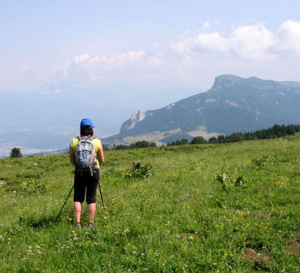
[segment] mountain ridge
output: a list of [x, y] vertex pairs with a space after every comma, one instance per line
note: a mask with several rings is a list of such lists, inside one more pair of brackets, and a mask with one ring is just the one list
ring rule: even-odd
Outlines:
[[[230, 134], [234, 132], [240, 132], [253, 131], [269, 127], [275, 124], [286, 124], [299, 123], [300, 111], [298, 106], [300, 101], [300, 82], [264, 80], [256, 77], [244, 78], [229, 74], [225, 74], [216, 77], [211, 89], [205, 92], [199, 93], [183, 99], [156, 110], [138, 110], [133, 113], [130, 118], [122, 124], [119, 134], [113, 137], [119, 139], [123, 139], [145, 135], [161, 134], [160, 138], [156, 138], [156, 141], [164, 143], [164, 139], [171, 136], [180, 138], [183, 135], [191, 135], [191, 132], [198, 131], [203, 135], [208, 134]], [[169, 132], [174, 130], [178, 132], [172, 133]]]

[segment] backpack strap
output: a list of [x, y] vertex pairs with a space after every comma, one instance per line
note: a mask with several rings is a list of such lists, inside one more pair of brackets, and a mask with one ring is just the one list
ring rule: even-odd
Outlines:
[[90, 166], [91, 176], [93, 176], [93, 172], [92, 165], [93, 165], [96, 158], [95, 149], [94, 147], [91, 153], [89, 165]]

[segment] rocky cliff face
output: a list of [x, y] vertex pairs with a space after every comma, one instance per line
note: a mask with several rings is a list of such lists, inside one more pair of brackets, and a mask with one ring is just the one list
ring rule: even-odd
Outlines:
[[126, 130], [130, 130], [134, 128], [137, 123], [140, 122], [145, 119], [146, 115], [146, 111], [142, 109], [135, 111], [132, 115], [129, 121], [124, 125]]
[[254, 77], [246, 79], [231, 75], [223, 75], [216, 78], [212, 88], [206, 92], [198, 94], [171, 104], [161, 109], [148, 111], [140, 110], [134, 112], [130, 119], [122, 125], [119, 136], [121, 137], [158, 132], [163, 132], [171, 130], [178, 129], [186, 133], [195, 130], [201, 126], [205, 126], [208, 132], [217, 132], [221, 134], [230, 134], [234, 132], [240, 132], [253, 131], [273, 126], [275, 124], [286, 124], [299, 123], [300, 119], [300, 83], [296, 82], [281, 82], [262, 80]]

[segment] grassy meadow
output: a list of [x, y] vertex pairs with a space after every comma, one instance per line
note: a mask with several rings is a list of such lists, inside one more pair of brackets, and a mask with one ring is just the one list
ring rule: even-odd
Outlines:
[[67, 155], [61, 155], [12, 159], [0, 159], [0, 189], [0, 272], [184, 272], [298, 272], [300, 267], [299, 255], [300, 251], [300, 135], [286, 138], [215, 145], [190, 145], [129, 150], [109, 151], [105, 153], [106, 161], [101, 168], [101, 186], [105, 206], [103, 210], [99, 190], [95, 226], [91, 229], [87, 228], [86, 204], [84, 204], [83, 229], [77, 229], [74, 224], [73, 202], [70, 196], [57, 224], [55, 220], [73, 184], [73, 171]]

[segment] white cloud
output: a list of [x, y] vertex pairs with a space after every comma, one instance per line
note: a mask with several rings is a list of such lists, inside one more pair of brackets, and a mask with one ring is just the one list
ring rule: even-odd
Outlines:
[[22, 72], [26, 72], [32, 69], [32, 66], [28, 65], [25, 65], [25, 64], [21, 66], [20, 71]]
[[119, 55], [106, 59], [106, 63], [105, 64], [107, 69], [109, 70], [134, 64], [139, 63], [137, 62], [143, 61], [145, 53], [146, 52], [140, 51], [136, 52], [134, 51], [130, 51], [130, 52]]
[[274, 33], [266, 28], [263, 23], [258, 23], [254, 25], [243, 26], [239, 26], [234, 29], [228, 37], [223, 36], [217, 32], [207, 32], [210, 26], [208, 23], [205, 23], [202, 32], [194, 37], [190, 35], [178, 38], [177, 42], [171, 45], [172, 49], [181, 54], [195, 54], [195, 56], [203, 54], [208, 51], [223, 53], [225, 57], [229, 56], [233, 58], [235, 57], [246, 60], [265, 61], [271, 60], [277, 57], [281, 54], [289, 53], [290, 54], [300, 55], [300, 22], [294, 21], [286, 21], [281, 25], [276, 33]]
[[[198, 85], [209, 77], [213, 79], [216, 75], [230, 73], [242, 76], [253, 76], [268, 75], [269, 70], [276, 66], [279, 72], [275, 75], [283, 75], [282, 68], [287, 61], [279, 56], [300, 54], [300, 22], [292, 21], [286, 21], [275, 31], [271, 31], [262, 23], [234, 27], [228, 35], [224, 35], [212, 29], [212, 25], [208, 22], [204, 23], [197, 36], [188, 31], [184, 32], [171, 46], [156, 44], [148, 51], [130, 51], [112, 56], [91, 56], [87, 53], [75, 56], [72, 62], [68, 63], [65, 71], [66, 79], [74, 83], [90, 85], [108, 85], [118, 82], [126, 82], [134, 84], [143, 82], [148, 84], [154, 82], [160, 85]], [[203, 80], [200, 80], [200, 73]]]
[[211, 27], [211, 23], [210, 22], [206, 22], [203, 24], [203, 28], [206, 29], [210, 29]]
[[247, 26], [241, 26], [235, 29], [228, 40], [230, 47], [231, 52], [236, 55], [243, 59], [263, 61], [268, 60], [273, 58], [269, 51], [270, 46], [274, 43], [274, 36], [272, 32], [266, 29], [263, 24], [259, 23], [259, 24]]
[[60, 94], [65, 93], [63, 92], [67, 92], [60, 89], [55, 89], [50, 91], [49, 90], [45, 90], [42, 92], [41, 93], [45, 95]]
[[276, 34], [276, 43], [275, 43], [273, 48], [275, 52], [283, 54], [286, 53], [291, 54], [300, 55], [300, 22], [288, 20], [288, 21], [284, 22], [279, 28]]
[[[221, 24], [214, 22], [204, 22], [197, 34], [186, 31], [172, 43], [168, 41], [153, 44], [149, 49], [129, 51], [113, 55], [93, 55], [87, 52], [83, 54], [76, 54], [64, 63], [52, 65], [46, 64], [38, 66], [34, 62], [11, 69], [3, 69], [0, 73], [0, 92], [12, 87], [18, 90], [36, 90], [41, 86], [51, 83], [56, 84], [59, 92], [60, 87], [57, 83], [71, 84], [105, 88], [117, 84], [129, 83], [133, 86], [137, 84], [148, 86], [152, 84], [159, 86], [198, 86], [205, 83], [206, 86], [210, 85], [214, 77], [221, 74], [235, 74], [246, 77], [251, 76], [274, 79], [293, 80], [297, 79], [300, 53], [300, 22], [288, 20], [282, 23], [274, 32], [261, 23], [233, 27], [227, 35], [213, 28], [221, 29]], [[291, 69], [284, 69], [288, 64]]]
[[219, 33], [214, 32], [212, 33], [205, 33], [201, 34], [194, 39], [193, 42], [192, 49], [195, 51], [200, 51], [204, 50], [204, 51], [208, 50], [224, 52], [228, 52], [229, 48], [229, 45], [227, 40], [222, 37]]
[[90, 57], [89, 54], [85, 53], [87, 54], [84, 54], [79, 56], [75, 56], [74, 61], [76, 64], [87, 61]]
[[158, 58], [151, 56], [148, 58], [148, 64], [151, 66], [157, 66], [155, 67], [161, 66], [165, 64], [165, 60], [163, 59]]
[[83, 55], [74, 57], [74, 61], [71, 63], [67, 63], [66, 70], [63, 74], [70, 78], [77, 78], [86, 81], [95, 81], [104, 80], [114, 75], [119, 79], [125, 76], [125, 74], [127, 78], [134, 78], [137, 76], [146, 78], [148, 77], [149, 69], [151, 70], [164, 65], [165, 61], [164, 59], [154, 56], [148, 55], [143, 51], [129, 51], [129, 52], [109, 57], [103, 56], [98, 56], [92, 57], [87, 53]]
[[104, 70], [108, 70], [129, 65], [139, 61], [143, 59], [145, 52], [141, 51], [130, 51], [130, 52], [110, 57], [101, 56], [90, 57], [87, 53], [83, 55], [77, 56], [74, 57], [74, 62], [70, 65], [74, 65], [84, 67], [92, 68], [95, 66], [102, 66]]

